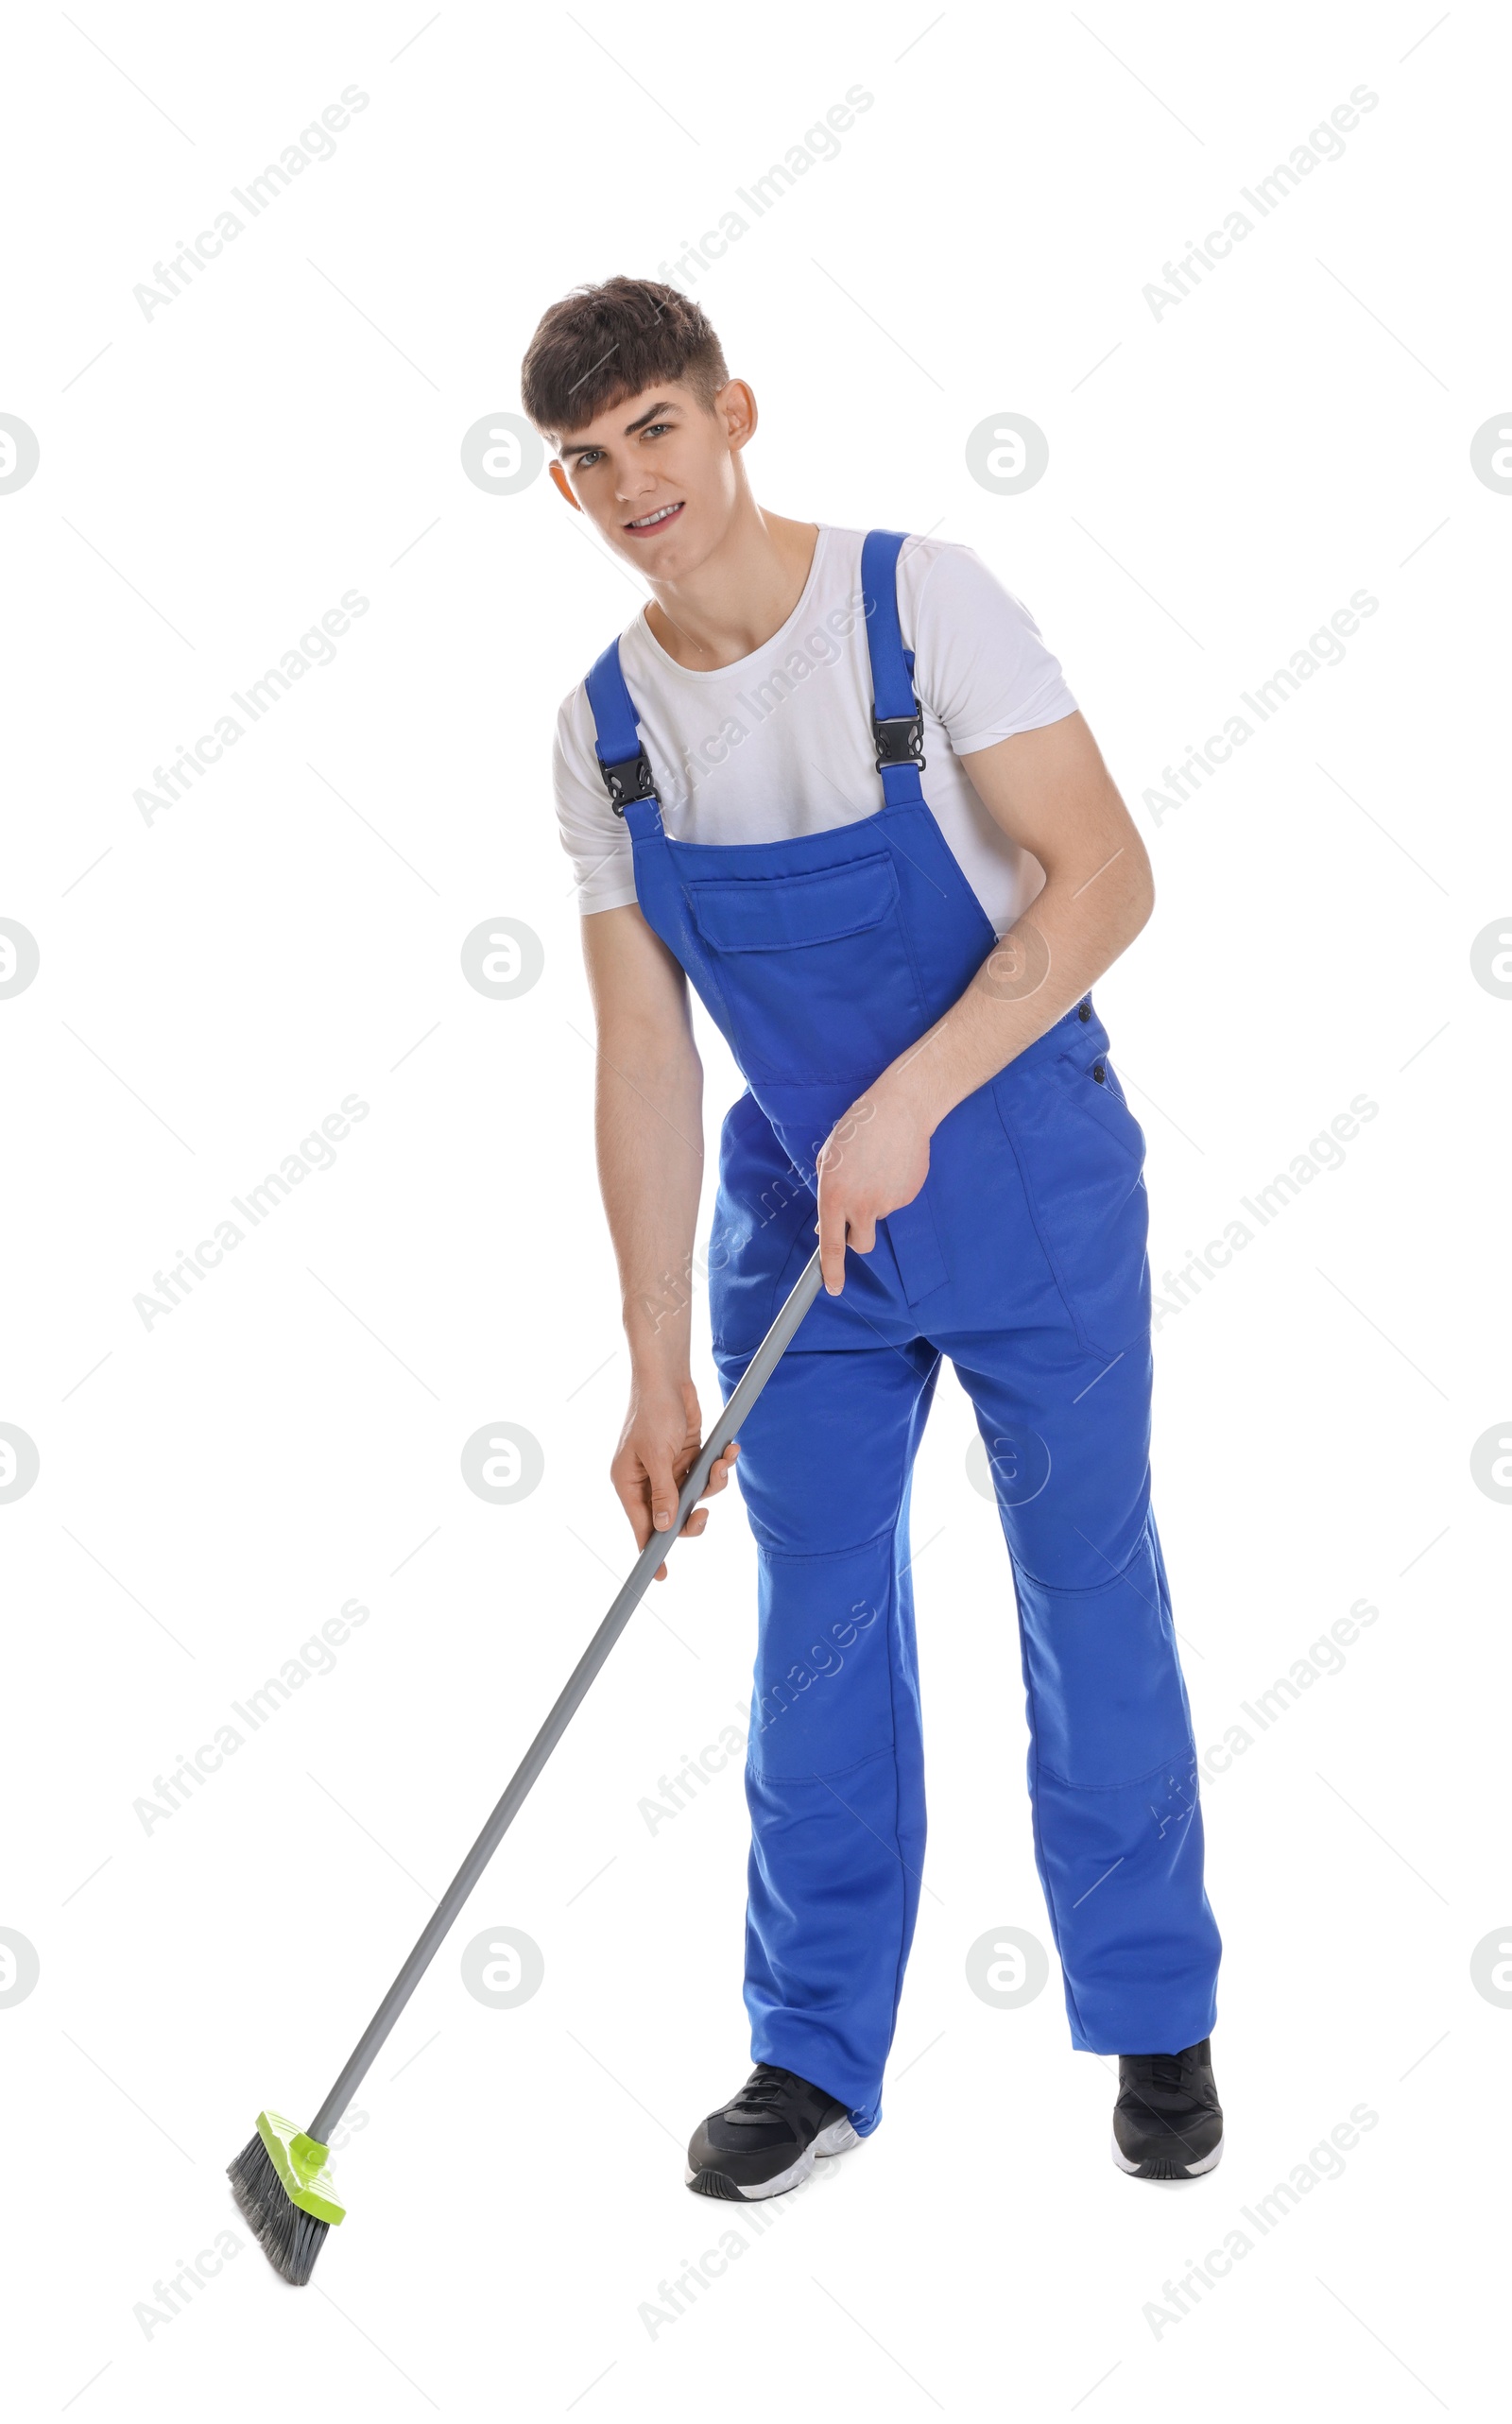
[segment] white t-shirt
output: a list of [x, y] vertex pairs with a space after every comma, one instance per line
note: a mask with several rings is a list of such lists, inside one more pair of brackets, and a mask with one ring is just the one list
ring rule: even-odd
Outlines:
[[[691, 671], [666, 654], [639, 610], [621, 636], [621, 662], [659, 791], [665, 832], [673, 840], [719, 844], [761, 842], [827, 830], [873, 814], [885, 805], [870, 733], [872, 689], [861, 582], [863, 531], [820, 524], [810, 575], [791, 616], [761, 648], [722, 669]], [[998, 935], [1011, 925], [1045, 882], [1040, 862], [1003, 833], [971, 787], [959, 755], [1069, 716], [1077, 707], [1030, 613], [967, 544], [910, 536], [898, 557], [898, 602], [903, 646], [915, 649], [914, 682], [924, 718], [924, 794], [947, 842]], [[558, 710], [553, 771], [561, 841], [572, 861], [584, 915], [635, 901], [631, 834], [610, 807], [597, 762], [585, 684], [579, 682]]]

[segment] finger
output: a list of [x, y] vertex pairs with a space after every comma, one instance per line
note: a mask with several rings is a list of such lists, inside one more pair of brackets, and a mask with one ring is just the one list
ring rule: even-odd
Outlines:
[[675, 1521], [679, 1492], [670, 1457], [663, 1453], [647, 1458], [649, 1499], [653, 1529], [659, 1531], [671, 1529]]
[[844, 1217], [833, 1206], [821, 1202], [819, 1219], [817, 1224], [822, 1278], [827, 1292], [833, 1297], [843, 1290], [846, 1232]]
[[734, 1469], [735, 1453], [733, 1447], [720, 1456], [712, 1467], [705, 1489], [699, 1496], [708, 1495], [724, 1489]]
[[868, 1253], [873, 1250], [875, 1243], [875, 1222], [872, 1216], [865, 1215], [850, 1225], [848, 1241], [851, 1248], [861, 1253]]
[[638, 1549], [644, 1549], [651, 1536], [652, 1524], [644, 1480], [639, 1478], [627, 1482], [611, 1475], [612, 1484], [633, 1531]]

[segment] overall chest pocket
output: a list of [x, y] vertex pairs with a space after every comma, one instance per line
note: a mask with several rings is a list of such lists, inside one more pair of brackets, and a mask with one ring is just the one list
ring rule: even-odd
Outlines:
[[897, 872], [890, 853], [881, 851], [828, 868], [789, 876], [696, 881], [686, 886], [691, 913], [729, 1010], [741, 1064], [748, 1075], [815, 1085], [844, 1079], [867, 1084], [922, 1031], [926, 1021], [902, 918]]

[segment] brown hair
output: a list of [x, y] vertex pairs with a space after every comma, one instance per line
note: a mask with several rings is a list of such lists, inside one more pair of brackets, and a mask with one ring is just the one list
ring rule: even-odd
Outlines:
[[679, 289], [660, 283], [619, 275], [577, 288], [547, 309], [534, 334], [522, 364], [521, 393], [525, 414], [542, 433], [558, 436], [585, 427], [601, 410], [653, 385], [675, 382], [689, 387], [707, 409], [730, 376], [718, 337], [700, 307]]

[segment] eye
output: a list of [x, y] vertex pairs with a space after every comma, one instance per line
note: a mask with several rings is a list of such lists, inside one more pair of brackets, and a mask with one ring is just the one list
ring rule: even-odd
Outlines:
[[580, 471], [591, 468], [595, 460], [600, 458], [602, 450], [584, 450], [576, 456], [576, 467]]
[[668, 423], [654, 423], [648, 425], [643, 435], [650, 437], [669, 430], [675, 425]]

